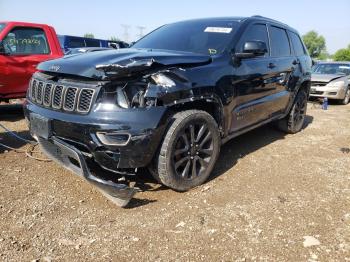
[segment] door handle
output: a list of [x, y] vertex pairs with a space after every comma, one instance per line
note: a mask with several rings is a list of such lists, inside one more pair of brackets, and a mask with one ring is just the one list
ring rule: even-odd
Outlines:
[[277, 66], [273, 63], [269, 63], [268, 68], [271, 69], [275, 68]]
[[300, 63], [299, 59], [295, 60], [291, 63], [294, 65], [300, 64]]

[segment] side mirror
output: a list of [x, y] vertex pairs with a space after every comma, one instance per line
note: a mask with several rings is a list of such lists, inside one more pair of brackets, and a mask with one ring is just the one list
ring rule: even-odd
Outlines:
[[252, 58], [257, 56], [261, 56], [265, 55], [268, 51], [267, 50], [267, 46], [265, 42], [261, 41], [247, 41], [246, 43], [245, 41], [243, 48], [243, 52], [241, 53], [235, 53], [235, 57], [240, 58]]

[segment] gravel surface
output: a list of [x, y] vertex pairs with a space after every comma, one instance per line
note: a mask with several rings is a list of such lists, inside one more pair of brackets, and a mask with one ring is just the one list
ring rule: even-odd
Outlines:
[[[295, 135], [286, 135], [268, 126], [263, 127], [236, 138], [223, 146], [220, 157], [210, 180], [205, 184], [186, 193], [178, 193], [156, 184], [145, 171], [140, 174], [140, 180], [146, 183], [126, 209], [116, 207], [90, 185], [53, 162], [42, 162], [27, 158], [24, 154], [0, 148], [0, 261], [161, 261], [165, 260], [190, 261], [350, 261], [350, 105], [344, 106], [333, 104], [326, 112], [310, 103], [305, 129]], [[0, 106], [1, 113], [0, 122], [23, 136], [30, 138], [19, 105]], [[28, 147], [1, 131], [0, 142], [22, 149]]]

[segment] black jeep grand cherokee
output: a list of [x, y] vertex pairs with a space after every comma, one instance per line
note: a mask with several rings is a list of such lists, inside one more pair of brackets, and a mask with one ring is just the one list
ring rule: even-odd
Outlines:
[[[165, 25], [152, 32], [134, 44], [131, 48], [74, 55], [42, 63], [37, 68], [41, 71], [33, 75], [24, 108], [26, 117], [30, 122], [30, 131], [49, 156], [97, 186], [105, 195], [120, 205], [126, 205], [136, 191], [128, 183], [128, 175], [136, 174], [137, 168], [148, 167], [159, 182], [175, 190], [184, 191], [201, 184], [208, 178], [218, 157], [221, 144], [232, 138], [268, 122], [276, 121], [278, 127], [289, 133], [295, 133], [301, 130], [305, 116], [310, 85], [311, 60], [297, 32], [286, 25], [264, 17], [255, 16], [247, 18], [216, 18], [192, 20]], [[114, 182], [91, 172], [93, 166], [114, 172], [117, 177], [124, 176], [124, 182]]]

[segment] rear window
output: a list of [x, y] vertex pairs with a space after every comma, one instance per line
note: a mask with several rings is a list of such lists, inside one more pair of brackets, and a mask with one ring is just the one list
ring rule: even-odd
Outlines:
[[16, 27], [10, 31], [4, 39], [4, 46], [7, 53], [12, 54], [49, 54], [50, 52], [46, 36], [43, 30], [39, 28], [20, 27]]
[[306, 54], [305, 50], [300, 38], [298, 35], [292, 32], [290, 32], [291, 41], [293, 46], [294, 51], [296, 56], [301, 56]]
[[285, 56], [289, 56], [290, 54], [290, 47], [288, 38], [286, 30], [283, 29], [278, 27], [272, 26], [270, 28], [271, 49], [271, 55], [275, 57]]
[[1, 32], [5, 27], [7, 25], [4, 23], [0, 23], [0, 34]]

